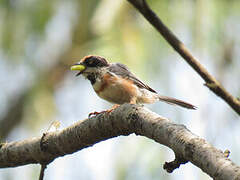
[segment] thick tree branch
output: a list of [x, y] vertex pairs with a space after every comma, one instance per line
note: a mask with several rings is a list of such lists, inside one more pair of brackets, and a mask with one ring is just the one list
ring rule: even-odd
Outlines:
[[141, 106], [137, 105], [124, 104], [109, 114], [105, 113], [92, 118], [80, 121], [69, 127], [60, 131], [53, 132], [45, 134], [43, 137], [29, 139], [22, 141], [14, 142], [2, 144], [0, 147], [0, 166], [1, 168], [18, 166], [33, 163], [37, 163], [46, 165], [58, 157], [73, 153], [84, 148], [91, 146], [101, 141], [121, 135], [128, 135], [132, 133], [139, 135], [145, 136], [171, 148], [174, 152], [176, 157], [174, 161], [164, 165], [164, 169], [170, 172], [179, 167], [180, 165], [189, 161], [200, 168], [212, 177], [216, 179], [232, 179], [240, 177], [240, 167], [236, 166], [231, 160], [224, 156], [224, 153], [218, 150], [204, 140], [190, 132], [185, 126], [176, 124], [167, 119], [160, 116]]
[[216, 79], [210, 74], [204, 66], [200, 64], [198, 60], [194, 57], [181, 41], [175, 36], [171, 30], [166, 27], [161, 20], [150, 8], [147, 4], [145, 0], [128, 0], [149, 22], [153, 25], [164, 38], [183, 58], [204, 80], [205, 81], [205, 85], [213, 92], [231, 106], [234, 111], [240, 115], [240, 101], [236, 98], [231, 95]]

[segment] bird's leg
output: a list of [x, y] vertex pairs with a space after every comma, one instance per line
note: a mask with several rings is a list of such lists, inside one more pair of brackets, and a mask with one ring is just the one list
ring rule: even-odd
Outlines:
[[116, 104], [112, 106], [113, 107], [105, 111], [108, 113], [112, 112], [112, 111], [120, 106], [121, 105]]
[[130, 104], [136, 104], [136, 99], [137, 101], [136, 97], [133, 97], [129, 103]]
[[97, 111], [90, 113], [89, 113], [88, 117], [91, 118], [89, 117], [94, 116], [104, 113], [109, 113], [113, 111], [115, 109], [121, 105], [116, 104], [111, 107], [113, 108], [110, 108], [110, 109], [99, 112], [95, 112]]

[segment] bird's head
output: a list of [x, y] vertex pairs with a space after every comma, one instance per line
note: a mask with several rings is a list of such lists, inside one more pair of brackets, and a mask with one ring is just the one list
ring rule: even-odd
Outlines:
[[109, 64], [105, 58], [98, 56], [92, 55], [88, 55], [90, 56], [86, 56], [77, 63], [71, 66], [71, 70], [73, 70], [80, 71], [75, 75], [77, 76], [81, 75], [81, 74], [86, 77], [90, 75], [91, 74], [95, 74], [99, 73], [102, 69], [102, 68], [110, 66], [109, 65]]

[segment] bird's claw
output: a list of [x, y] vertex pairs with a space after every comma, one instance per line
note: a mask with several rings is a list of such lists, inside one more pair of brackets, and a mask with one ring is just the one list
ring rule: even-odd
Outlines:
[[90, 118], [92, 116], [96, 116], [100, 114], [105, 112], [106, 111], [98, 112], [94, 111], [96, 112], [89, 113], [88, 118]]
[[94, 111], [96, 112], [89, 113], [88, 118], [90, 118], [92, 116], [96, 116], [103, 113], [109, 113], [116, 109], [116, 108], [120, 106], [118, 105], [114, 105], [112, 108], [104, 111], [98, 112]]
[[92, 116], [96, 116], [100, 114], [106, 113], [110, 113], [113, 109], [109, 109], [111, 110], [100, 111], [102, 112], [95, 112], [97, 111], [90, 113], [89, 112], [88, 118], [90, 118]]

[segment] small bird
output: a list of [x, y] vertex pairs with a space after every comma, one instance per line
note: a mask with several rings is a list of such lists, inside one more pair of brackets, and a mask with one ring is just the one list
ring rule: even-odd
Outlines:
[[[195, 109], [197, 108], [193, 105], [184, 101], [169, 97], [160, 95], [154, 90], [150, 87], [137, 78], [133, 73], [132, 74], [126, 65], [118, 63], [109, 63], [105, 58], [98, 56], [92, 55], [88, 55], [83, 58], [77, 63], [71, 66], [71, 70], [79, 71], [76, 76], [82, 75], [91, 82], [94, 90], [100, 98], [102, 98], [107, 101], [116, 104], [118, 104], [106, 112], [110, 112], [121, 104], [127, 103], [136, 104], [154, 103], [158, 101], [162, 101], [174, 105], [178, 105], [185, 108], [190, 109]], [[90, 115], [96, 115], [100, 113], [95, 112], [94, 113], [90, 113]]]

